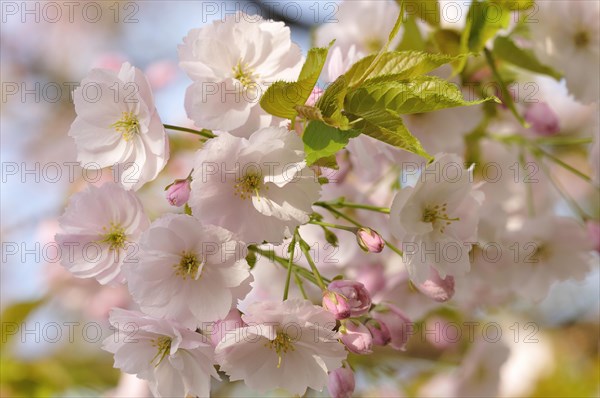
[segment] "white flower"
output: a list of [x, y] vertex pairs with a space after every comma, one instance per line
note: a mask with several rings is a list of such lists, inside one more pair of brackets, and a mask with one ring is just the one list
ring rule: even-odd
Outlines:
[[570, 92], [579, 100], [586, 103], [598, 101], [600, 95], [599, 91], [600, 79], [598, 72], [600, 68], [600, 21], [598, 17], [600, 10], [600, 2], [595, 0], [569, 1], [560, 0], [551, 2], [543, 1], [535, 3], [539, 10], [535, 17], [541, 22], [531, 24], [531, 32], [535, 51], [540, 60], [563, 72]]
[[104, 340], [103, 349], [114, 354], [114, 366], [129, 374], [136, 374], [138, 378], [147, 380], [151, 391], [156, 397], [182, 397], [191, 396], [208, 397], [210, 390], [210, 377], [220, 380], [213, 364], [213, 349], [204, 336], [169, 320], [155, 319], [141, 313], [116, 308], [111, 312], [110, 322], [116, 332]]
[[418, 283], [424, 283], [428, 278], [430, 264], [438, 271], [441, 279], [448, 275], [464, 275], [470, 268], [468, 253], [476, 238], [479, 216], [478, 212], [483, 200], [483, 192], [473, 189], [472, 178], [472, 169], [465, 169], [463, 160], [459, 156], [448, 154], [437, 154], [434, 161], [426, 166], [415, 186], [402, 189], [395, 197], [390, 212], [390, 228], [394, 236], [401, 241], [404, 252], [403, 259], [412, 280]]
[[[367, 54], [377, 52], [384, 46], [395, 23], [400, 11], [396, 2], [390, 0], [376, 1], [359, 1], [353, 0], [340, 3], [334, 19], [322, 25], [316, 30], [316, 42], [318, 46], [326, 46], [332, 40], [336, 39], [336, 45], [340, 47], [343, 52], [347, 51], [354, 45], [358, 51]], [[390, 47], [391, 50], [399, 43], [399, 34]]]
[[144, 211], [141, 203], [135, 194], [114, 183], [106, 183], [99, 188], [90, 185], [84, 191], [74, 194], [71, 198], [63, 216], [59, 220], [62, 232], [56, 235], [55, 240], [60, 245], [62, 265], [66, 267], [71, 273], [80, 278], [96, 278], [100, 284], [125, 281], [120, 271], [122, 264], [138, 260], [134, 257], [136, 250], [135, 244], [144, 230], [148, 228], [150, 222]]
[[205, 226], [191, 216], [170, 214], [163, 217], [153, 223], [140, 240], [140, 261], [125, 268], [129, 289], [134, 299], [145, 313], [157, 317], [173, 319], [190, 328], [194, 328], [204, 322], [216, 321], [226, 317], [230, 309], [236, 306], [237, 300], [244, 297], [250, 289], [250, 275], [241, 244], [233, 240], [230, 232], [216, 226]]
[[327, 72], [327, 78], [328, 82], [333, 82], [340, 76], [348, 71], [352, 65], [365, 56], [366, 55], [356, 50], [356, 45], [351, 45], [349, 49], [345, 52], [342, 51], [341, 47], [336, 45], [331, 49], [325, 68]]
[[294, 395], [302, 396], [308, 387], [320, 392], [328, 381], [328, 372], [340, 367], [347, 354], [343, 346], [338, 340], [338, 334], [332, 330], [335, 326], [335, 320], [332, 314], [306, 300], [293, 299], [282, 302], [258, 302], [249, 307], [247, 313], [241, 317], [248, 326], [237, 329], [234, 333], [229, 332], [216, 348], [215, 357], [222, 370], [227, 373], [232, 381], [243, 380], [250, 388], [261, 392], [281, 387]]
[[236, 232], [238, 239], [246, 243], [281, 243], [285, 237], [290, 237], [294, 228], [301, 224], [308, 222], [312, 204], [319, 199], [320, 186], [312, 170], [306, 167], [302, 141], [298, 136], [284, 128], [268, 127], [251, 134], [250, 139], [235, 137], [226, 132], [211, 140], [198, 152], [192, 176], [192, 191], [189, 202], [195, 216], [207, 223], [217, 225]]
[[259, 101], [269, 84], [279, 80], [294, 81], [298, 76], [303, 62], [300, 48], [290, 40], [290, 30], [281, 22], [263, 20], [258, 16], [251, 16], [241, 13], [236, 13], [202, 28], [191, 30], [179, 48], [180, 66], [194, 82], [187, 90], [185, 104], [187, 114], [199, 127], [222, 131], [227, 131], [237, 135], [245, 135], [262, 127], [270, 126], [273, 118], [260, 107]]
[[74, 138], [78, 151], [77, 159], [83, 167], [107, 167], [114, 166], [122, 184], [128, 189], [138, 189], [147, 182], [154, 180], [165, 165], [169, 157], [169, 145], [167, 136], [154, 104], [154, 99], [147, 80], [141, 71], [124, 62], [118, 74], [112, 71], [103, 69], [94, 69], [74, 92], [73, 96], [77, 117], [70, 128], [69, 135]]
[[512, 256], [511, 273], [513, 282], [511, 285], [516, 293], [527, 298], [538, 301], [546, 297], [550, 287], [554, 282], [570, 279], [583, 280], [589, 271], [591, 262], [590, 252], [593, 248], [585, 226], [579, 224], [572, 218], [549, 215], [526, 220], [519, 230], [510, 232], [503, 237], [504, 245], [510, 249], [505, 255]]

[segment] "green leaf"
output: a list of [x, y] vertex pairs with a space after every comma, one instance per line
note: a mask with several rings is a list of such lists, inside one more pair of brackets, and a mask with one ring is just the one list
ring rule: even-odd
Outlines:
[[355, 128], [364, 134], [393, 146], [424, 157], [431, 160], [431, 157], [423, 148], [418, 139], [411, 134], [405, 126], [400, 116], [386, 109], [367, 109], [360, 107], [354, 110], [356, 118], [355, 124]]
[[406, 5], [406, 14], [417, 17], [428, 23], [430, 25], [437, 28], [440, 24], [440, 9], [439, 4], [437, 0], [410, 0]]
[[[466, 57], [466, 55], [461, 55], [455, 56], [440, 54], [434, 54], [416, 51], [393, 51], [384, 53], [376, 66], [369, 74], [367, 81], [377, 79], [380, 81], [394, 81], [408, 79], [423, 75], [447, 63]], [[352, 66], [345, 75], [350, 86], [356, 84], [372, 62], [375, 56], [371, 55], [360, 60]]]
[[245, 258], [248, 264], [250, 269], [253, 269], [257, 261], [257, 257], [255, 252], [249, 250], [248, 253]]
[[426, 49], [426, 44], [424, 40], [413, 16], [409, 16], [406, 20], [404, 26], [404, 32], [402, 38], [402, 40], [396, 49], [398, 51], [402, 51], [413, 50], [422, 51]]
[[273, 83], [266, 91], [261, 98], [260, 103], [261, 107], [267, 112], [275, 116], [287, 119], [294, 120], [297, 115], [296, 106], [304, 106], [318, 80], [327, 57], [328, 51], [333, 43], [333, 40], [327, 48], [312, 48], [308, 53], [307, 58], [303, 66], [297, 81], [291, 82], [278, 81]]
[[1, 315], [2, 321], [2, 328], [0, 336], [1, 339], [0, 344], [0, 348], [4, 349], [5, 344], [15, 336], [19, 336], [22, 324], [32, 312], [41, 306], [45, 302], [45, 298], [37, 300], [18, 302], [7, 307], [3, 310]]
[[302, 137], [304, 142], [306, 157], [306, 161], [308, 165], [312, 165], [321, 159], [330, 157], [346, 146], [351, 138], [358, 136], [361, 132], [354, 130], [343, 131], [319, 121], [311, 121], [306, 128]]
[[563, 76], [561, 74], [552, 68], [541, 63], [539, 61], [531, 50], [519, 48], [509, 37], [501, 36], [495, 38], [493, 52], [496, 57], [512, 64], [518, 67], [534, 72], [547, 75], [552, 77], [556, 80], [560, 80]]
[[482, 100], [470, 101], [465, 100], [460, 89], [456, 85], [434, 76], [419, 76], [410, 80], [393, 82], [378, 82], [367, 85], [353, 91], [347, 95], [345, 105], [346, 112], [356, 114], [357, 109], [361, 109], [360, 114], [369, 109], [375, 108], [388, 110], [397, 114], [413, 114], [454, 107], [478, 104], [495, 98], [487, 98]]
[[[460, 44], [460, 54], [466, 54], [469, 52], [479, 53], [483, 50], [487, 41], [496, 35], [499, 30], [507, 28], [510, 22], [511, 12], [507, 6], [505, 1], [495, 2], [491, 4], [485, 1], [473, 0], [469, 9], [466, 23], [461, 35]], [[460, 73], [464, 68], [468, 59], [466, 57], [453, 65], [453, 70], [454, 74]]]
[[329, 155], [331, 156], [324, 157], [320, 159], [311, 165], [316, 166], [328, 168], [336, 170], [340, 169], [339, 168], [339, 164], [338, 166], [336, 155]]
[[469, 50], [478, 53], [483, 49], [487, 41], [496, 35], [499, 30], [509, 27], [511, 11], [501, 5], [493, 5], [487, 2], [481, 2], [476, 0], [472, 2], [467, 18], [472, 18], [472, 23], [469, 35], [468, 44]]
[[344, 99], [348, 89], [347, 81], [344, 75], [342, 75], [328, 87], [319, 99], [316, 106], [321, 110], [322, 120], [329, 125], [345, 130], [349, 130], [348, 119], [342, 114]]
[[535, 0], [492, 0], [492, 3], [496, 3], [509, 10], [514, 11], [521, 11], [529, 9], [534, 6]]

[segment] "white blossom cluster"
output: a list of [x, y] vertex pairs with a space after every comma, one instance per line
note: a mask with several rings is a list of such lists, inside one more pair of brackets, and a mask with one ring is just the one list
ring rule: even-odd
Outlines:
[[[469, 96], [465, 82], [486, 83], [504, 72], [494, 64], [466, 61], [467, 56], [434, 50], [436, 26], [411, 14], [395, 36], [395, 21], [401, 9], [396, 2], [345, 2], [341, 3], [338, 23], [321, 26], [316, 32], [317, 49], [304, 56], [283, 23], [238, 13], [189, 32], [179, 47], [180, 65], [192, 81], [185, 96], [185, 110], [198, 130], [162, 124], [145, 74], [126, 62], [118, 73], [96, 69], [81, 83], [96, 83], [106, 95], [91, 103], [82, 88], [74, 91], [76, 118], [68, 134], [75, 140], [81, 165], [113, 166], [118, 181], [90, 187], [70, 197], [56, 241], [76, 254], [62, 264], [78, 278], [95, 278], [100, 284], [126, 284], [132, 299], [130, 309], [114, 309], [109, 319], [116, 332], [105, 340], [104, 349], [114, 354], [114, 366], [147, 381], [154, 396], [210, 396], [211, 379], [243, 382], [259, 394], [278, 389], [297, 396], [327, 387], [332, 397], [350, 397], [355, 389], [354, 368], [358, 355], [379, 355], [374, 345], [403, 351], [410, 347], [411, 326], [432, 310], [448, 305], [466, 313], [520, 299], [542, 300], [556, 281], [585, 278], [591, 266], [590, 254], [598, 246], [598, 208], [589, 209], [560, 186], [553, 168], [583, 180], [598, 195], [598, 35], [597, 2], [571, 2], [562, 13], [547, 2], [540, 2], [540, 23], [530, 27], [530, 35], [518, 41], [509, 26], [481, 45], [488, 58], [506, 56], [500, 48], [508, 39], [538, 64], [517, 64], [512, 75], [535, 80], [542, 99], [532, 103], [518, 100], [525, 94], [494, 91], [498, 104], [476, 89]], [[169, 204], [186, 210], [149, 217], [137, 193], [156, 179], [172, 156], [167, 128], [200, 135], [190, 175], [166, 187]], [[573, 145], [589, 153], [590, 171], [562, 160], [559, 149]], [[459, 395], [471, 374], [466, 369], [450, 390]], [[575, 214], [557, 217], [555, 209], [567, 203]], [[559, 82], [544, 76], [552, 66], [562, 74]], [[450, 82], [459, 88], [454, 92], [434, 90]], [[96, 260], [90, 261], [85, 249], [100, 250]], [[485, 361], [485, 355], [472, 354], [472, 361]], [[496, 373], [501, 362], [487, 365]]]

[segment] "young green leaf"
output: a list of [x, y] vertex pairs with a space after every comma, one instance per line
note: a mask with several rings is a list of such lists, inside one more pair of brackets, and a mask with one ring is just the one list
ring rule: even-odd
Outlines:
[[543, 64], [539, 61], [531, 50], [518, 47], [509, 37], [499, 36], [495, 38], [493, 52], [496, 57], [512, 64], [518, 67], [534, 72], [547, 75], [552, 77], [556, 80], [560, 80], [563, 76], [561, 74], [552, 68]]
[[407, 2], [406, 7], [406, 14], [412, 16], [417, 17], [426, 22], [430, 25], [437, 28], [440, 24], [440, 8], [439, 4], [437, 0], [412, 0]]
[[468, 42], [469, 50], [478, 53], [484, 48], [487, 41], [496, 35], [499, 30], [507, 28], [510, 21], [510, 10], [500, 5], [493, 5], [487, 2], [481, 2], [477, 0], [473, 1], [469, 10], [468, 18], [472, 18], [472, 25], [470, 31]]
[[354, 127], [362, 133], [393, 146], [421, 156], [427, 159], [431, 159], [431, 157], [424, 149], [418, 139], [411, 134], [405, 126], [401, 117], [389, 110], [383, 109], [370, 109], [358, 108], [355, 116]]
[[317, 82], [327, 57], [328, 51], [333, 43], [333, 40], [327, 48], [312, 48], [308, 53], [307, 58], [296, 82], [289, 82], [279, 81], [272, 84], [262, 96], [260, 102], [261, 107], [267, 112], [275, 116], [287, 119], [294, 120], [297, 115], [296, 106], [304, 106]]
[[[394, 51], [384, 53], [376, 66], [369, 74], [366, 81], [377, 79], [381, 81], [386, 80], [394, 81], [408, 79], [423, 75], [447, 63], [466, 57], [466, 55], [461, 55], [455, 56], [440, 54], [434, 54], [416, 51]], [[352, 86], [356, 84], [372, 62], [376, 55], [370, 55], [360, 60], [352, 66], [345, 75], [348, 84]]]
[[331, 126], [340, 128], [342, 130], [349, 130], [348, 120], [342, 113], [345, 95], [346, 95], [348, 88], [347, 82], [345, 76], [342, 75], [328, 87], [319, 99], [316, 106], [321, 110], [323, 121]]
[[327, 158], [333, 155], [346, 146], [351, 138], [357, 137], [360, 133], [358, 130], [351, 130], [343, 131], [319, 121], [311, 121], [306, 128], [302, 137], [304, 142], [306, 157], [306, 161], [308, 165], [313, 165], [323, 158]]
[[410, 114], [428, 112], [435, 110], [460, 106], [473, 105], [495, 99], [491, 98], [472, 101], [465, 100], [460, 89], [456, 85], [434, 76], [419, 76], [410, 80], [391, 82], [376, 82], [368, 84], [349, 93], [346, 98], [345, 107], [346, 112], [361, 116], [363, 112], [373, 108], [389, 110], [398, 114]]
[[398, 51], [406, 51], [411, 50], [424, 51], [426, 46], [425, 40], [424, 40], [418, 27], [414, 16], [410, 15], [406, 20], [404, 26], [404, 31], [401, 42], [396, 49]]

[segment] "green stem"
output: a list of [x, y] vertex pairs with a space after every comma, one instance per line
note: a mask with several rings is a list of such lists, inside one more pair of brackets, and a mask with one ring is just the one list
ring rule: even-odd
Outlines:
[[563, 188], [559, 181], [555, 180], [546, 166], [543, 162], [543, 160], [538, 157], [539, 162], [542, 170], [553, 186], [560, 195], [566, 202], [574, 213], [576, 213], [584, 222], [590, 218], [571, 196], [566, 193]]
[[405, 2], [402, 0], [400, 3], [400, 10], [399, 15], [392, 30], [389, 35], [386, 43], [376, 56], [367, 69], [360, 78], [358, 82], [352, 85], [351, 88], [355, 88], [360, 86], [369, 76], [375, 68], [379, 62], [384, 53], [388, 51], [390, 45], [393, 40], [398, 33], [404, 18], [405, 8]]
[[335, 202], [318, 202], [314, 203], [314, 205], [326, 208], [329, 207], [340, 207], [361, 209], [366, 210], [383, 213], [384, 214], [389, 214], [390, 210], [389, 208], [383, 207], [374, 206], [370, 205], [355, 203], [340, 201]]
[[283, 296], [283, 301], [287, 300], [289, 292], [289, 288], [290, 284], [292, 271], [293, 267], [293, 261], [295, 249], [296, 236], [295, 232], [290, 243], [289, 256], [288, 266]]
[[572, 173], [589, 183], [592, 183], [592, 179], [590, 177], [571, 166], [548, 152], [547, 152], [538, 146], [532, 143], [530, 143], [533, 149], [549, 159], [566, 170]]
[[528, 123], [524, 119], [518, 112], [516, 108], [510, 92], [509, 91], [496, 66], [495, 60], [493, 55], [487, 48], [483, 48], [486, 60], [491, 70], [494, 77], [497, 81], [499, 83], [502, 95], [502, 102], [508, 107], [511, 112], [519, 122], [519, 123], [525, 127], [529, 127]]
[[533, 141], [535, 143], [541, 145], [559, 146], [566, 145], [564, 146], [571, 145], [584, 145], [589, 144], [593, 142], [593, 138], [589, 137], [580, 138], [578, 137], [547, 137], [543, 138], [538, 138]]
[[194, 134], [199, 135], [208, 139], [217, 137], [213, 133], [208, 130], [204, 129], [200, 131], [198, 130], [183, 127], [172, 125], [167, 124], [163, 124], [164, 128], [168, 129], [173, 130], [191, 133]]
[[[284, 258], [276, 255], [273, 251], [264, 250], [253, 246], [249, 246], [248, 249], [267, 258], [276, 263], [277, 263], [287, 270], [288, 268], [289, 259]], [[293, 262], [294, 273], [300, 274], [304, 278], [308, 280], [312, 283], [318, 286], [318, 284], [314, 276], [310, 271], [303, 267]], [[330, 282], [327, 278], [323, 278], [328, 282]]]
[[302, 281], [297, 273], [294, 273], [295, 281], [304, 299], [308, 299], [308, 296], [305, 291]]
[[299, 241], [300, 247], [316, 279], [318, 285], [323, 291], [327, 289], [322, 277], [317, 268], [310, 254], [308, 249], [308, 245], [302, 238], [296, 230], [295, 235]]
[[[342, 218], [349, 222], [358, 227], [362, 227], [362, 225], [354, 219], [328, 205], [324, 203], [320, 205], [320, 206], [326, 209], [331, 213], [340, 218]], [[387, 240], [384, 239], [386, 246], [399, 255], [403, 257], [403, 252], [398, 248]]]
[[354, 227], [344, 226], [343, 225], [335, 224], [328, 223], [314, 220], [312, 220], [308, 223], [321, 226], [326, 227], [338, 229], [347, 231], [352, 233], [356, 233], [358, 228]]

